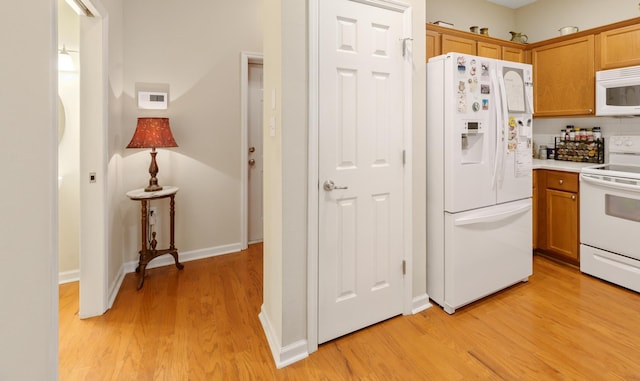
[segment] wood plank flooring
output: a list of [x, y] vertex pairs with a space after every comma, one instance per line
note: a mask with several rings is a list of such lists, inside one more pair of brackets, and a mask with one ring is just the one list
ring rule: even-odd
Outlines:
[[253, 245], [246, 251], [187, 263], [181, 272], [170, 266], [149, 270], [143, 290], [136, 291], [136, 274], [127, 275], [112, 309], [100, 317], [84, 320], [78, 318], [78, 284], [60, 285], [60, 309], [59, 380], [68, 380], [640, 380], [640, 295], [582, 274], [576, 269], [539, 256], [534, 257], [534, 274], [529, 281], [458, 310], [454, 315], [448, 315], [437, 305], [416, 315], [397, 317], [322, 345], [308, 358], [282, 369], [276, 369], [258, 318], [262, 297], [262, 245]]

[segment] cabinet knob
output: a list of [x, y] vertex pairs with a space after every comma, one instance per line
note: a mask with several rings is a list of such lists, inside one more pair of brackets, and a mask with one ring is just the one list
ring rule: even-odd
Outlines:
[[561, 178], [559, 181], [559, 185], [560, 183], [562, 185], [564, 182], [563, 178], [562, 180]]
[[574, 195], [572, 195], [571, 198], [572, 200], [576, 200], [576, 196]]

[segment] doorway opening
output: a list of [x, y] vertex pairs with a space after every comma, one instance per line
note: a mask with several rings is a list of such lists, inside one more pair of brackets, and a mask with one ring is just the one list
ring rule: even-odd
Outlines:
[[262, 242], [263, 236], [263, 224], [262, 183], [263, 179], [262, 172], [263, 165], [262, 154], [263, 150], [262, 137], [263, 125], [262, 121], [263, 107], [263, 55], [259, 53], [252, 53], [242, 52], [241, 57], [241, 186], [241, 243], [243, 251], [249, 244]]

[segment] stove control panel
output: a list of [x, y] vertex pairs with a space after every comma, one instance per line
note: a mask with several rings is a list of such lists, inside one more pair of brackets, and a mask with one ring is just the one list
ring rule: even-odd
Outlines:
[[625, 153], [640, 154], [640, 136], [610, 136], [609, 141], [608, 147], [610, 153]]

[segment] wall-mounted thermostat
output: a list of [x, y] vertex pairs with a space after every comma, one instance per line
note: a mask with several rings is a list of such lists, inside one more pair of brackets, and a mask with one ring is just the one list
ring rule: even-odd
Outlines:
[[138, 91], [138, 108], [141, 109], [166, 110], [168, 107], [168, 92], [148, 91]]

